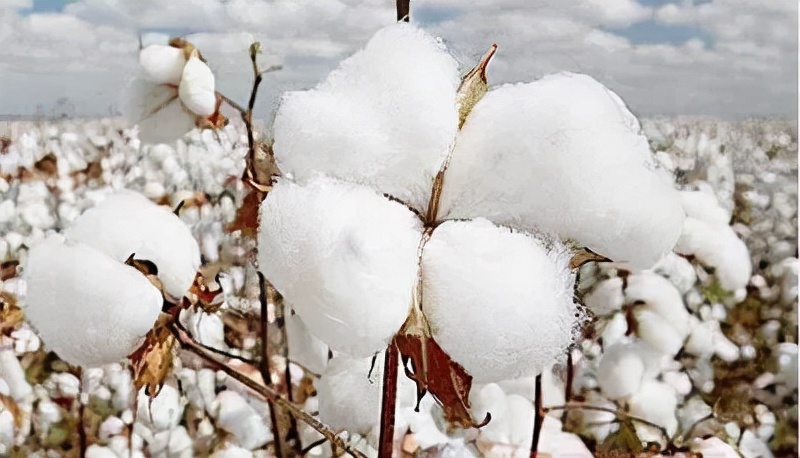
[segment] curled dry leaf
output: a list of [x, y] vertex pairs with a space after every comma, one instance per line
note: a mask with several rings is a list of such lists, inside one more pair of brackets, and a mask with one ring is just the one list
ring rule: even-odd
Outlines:
[[573, 255], [569, 264], [571, 269], [574, 271], [580, 268], [584, 265], [590, 262], [611, 262], [611, 259], [596, 253], [588, 248], [584, 247], [573, 251]]
[[48, 177], [56, 177], [58, 174], [57, 159], [54, 153], [51, 152], [46, 155], [36, 162], [35, 161], [34, 166], [35, 170], [43, 174]]
[[254, 238], [258, 235], [260, 205], [267, 194], [257, 189], [250, 189], [245, 197], [242, 204], [237, 211], [235, 220], [225, 228], [228, 232], [241, 231], [242, 236]]
[[456, 96], [456, 100], [458, 109], [459, 121], [458, 127], [461, 128], [475, 105], [488, 91], [488, 83], [486, 75], [486, 70], [489, 63], [497, 50], [497, 45], [493, 44], [474, 68], [464, 75]]
[[162, 314], [153, 329], [146, 335], [144, 343], [129, 356], [133, 372], [134, 387], [137, 391], [144, 387], [146, 388], [145, 392], [151, 399], [158, 395], [166, 377], [170, 374], [173, 365], [175, 338], [168, 328], [168, 324], [171, 319], [169, 315]]
[[17, 276], [17, 268], [20, 262], [16, 260], [3, 261], [5, 262], [0, 263], [0, 281], [4, 281], [13, 278]]
[[125, 260], [124, 264], [133, 267], [141, 273], [163, 294], [163, 287], [162, 283], [158, 278], [158, 267], [152, 261], [134, 258], [135, 253], [131, 253], [131, 255]]
[[401, 333], [394, 337], [394, 343], [397, 347], [402, 359], [406, 375], [417, 384], [417, 404], [428, 391], [443, 408], [445, 417], [450, 424], [463, 428], [474, 427], [478, 428], [487, 424], [491, 418], [489, 412], [482, 421], [476, 422], [470, 413], [469, 395], [472, 385], [472, 378], [463, 367], [451, 359], [432, 337], [405, 333]]
[[13, 418], [15, 427], [20, 428], [23, 423], [23, 413], [18, 404], [14, 400], [11, 396], [0, 393], [0, 402], [6, 410], [10, 412]]
[[192, 285], [189, 290], [184, 296], [182, 305], [184, 309], [192, 305], [195, 305], [207, 313], [215, 313], [222, 306], [224, 299], [221, 286], [218, 284], [212, 287], [203, 275], [198, 272]]
[[24, 320], [24, 313], [17, 305], [16, 298], [11, 294], [4, 292], [0, 292], [0, 335], [7, 335], [18, 327]]

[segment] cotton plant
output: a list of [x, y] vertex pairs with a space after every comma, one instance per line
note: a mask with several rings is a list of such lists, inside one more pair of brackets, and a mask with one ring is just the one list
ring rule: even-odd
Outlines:
[[[130, 191], [120, 191], [109, 196], [100, 204], [86, 211], [62, 234], [52, 234], [30, 249], [24, 271], [27, 294], [24, 300], [24, 310], [26, 317], [47, 346], [67, 362], [81, 366], [94, 367], [118, 361], [131, 354], [153, 326], [161, 311], [165, 299], [177, 302], [191, 286], [200, 263], [199, 249], [188, 228], [167, 208], [156, 205], [141, 195]], [[150, 263], [155, 268], [142, 273], [140, 263]]]
[[194, 45], [183, 39], [173, 39], [166, 45], [155, 44], [147, 46], [140, 51], [139, 58], [141, 73], [131, 82], [128, 95], [127, 116], [139, 124], [139, 136], [143, 141], [156, 143], [174, 141], [196, 127], [209, 128], [221, 128], [228, 122], [220, 112], [222, 99], [215, 89], [215, 77], [199, 51]]
[[[380, 30], [362, 50], [346, 60], [313, 90], [287, 93], [281, 101], [273, 126], [275, 160], [285, 176], [278, 178], [260, 208], [259, 267], [293, 308], [310, 332], [338, 354], [360, 359], [377, 354], [393, 342], [414, 366], [409, 374], [424, 388], [424, 363], [414, 356], [414, 338], [440, 349], [479, 384], [537, 375], [547, 366], [565, 354], [583, 317], [573, 298], [572, 248], [585, 246], [598, 255], [646, 269], [671, 250], [682, 232], [684, 213], [679, 196], [654, 159], [637, 121], [618, 96], [588, 76], [569, 73], [552, 74], [532, 83], [506, 85], [488, 90], [484, 74], [492, 52], [461, 81], [457, 65], [440, 41], [410, 25], [398, 24]], [[478, 423], [452, 414], [447, 418], [464, 426]]]

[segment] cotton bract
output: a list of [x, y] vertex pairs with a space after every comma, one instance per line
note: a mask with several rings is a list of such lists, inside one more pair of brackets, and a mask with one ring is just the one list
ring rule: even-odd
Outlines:
[[166, 207], [158, 206], [140, 194], [129, 191], [119, 191], [109, 196], [99, 204], [83, 213], [65, 232], [65, 236], [70, 240], [83, 243], [105, 253], [118, 262], [124, 262], [132, 253], [136, 259], [152, 261], [158, 267], [158, 277], [167, 293], [175, 299], [181, 298], [191, 285], [200, 264], [200, 255], [199, 246], [186, 225]]
[[72, 364], [92, 367], [119, 361], [133, 351], [137, 343], [152, 327], [161, 309], [162, 295], [140, 272], [113, 259], [105, 253], [83, 244], [68, 242], [56, 234], [31, 248], [24, 274], [27, 284], [25, 315], [38, 332], [47, 347]]

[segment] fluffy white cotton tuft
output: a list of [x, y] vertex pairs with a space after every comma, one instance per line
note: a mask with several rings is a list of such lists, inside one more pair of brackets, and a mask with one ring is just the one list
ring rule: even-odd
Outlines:
[[421, 223], [410, 210], [400, 204], [388, 200], [365, 187], [318, 176], [303, 187], [285, 180], [279, 180], [263, 202], [260, 210], [259, 267], [292, 306], [312, 333], [334, 349], [353, 356], [366, 357], [384, 348], [406, 319], [412, 302], [413, 290], [417, 280], [417, 251], [421, 236]]
[[[640, 326], [646, 321], [645, 327], [639, 329], [639, 335], [645, 340], [650, 340], [652, 344], [658, 341], [657, 347], [674, 354], [679, 350], [690, 331], [690, 315], [684, 304], [681, 294], [669, 280], [657, 274], [650, 272], [641, 272], [628, 277], [627, 286], [625, 294], [628, 303], [642, 302], [644, 305], [637, 307], [636, 314], [637, 319], [641, 316]], [[675, 332], [667, 334], [670, 330]]]
[[432, 181], [456, 134], [457, 122], [455, 95], [459, 82], [456, 63], [439, 41], [409, 24], [395, 24], [380, 30], [363, 49], [345, 61], [313, 90], [287, 93], [277, 112], [274, 124], [274, 150], [278, 164], [283, 171], [291, 174], [302, 183], [317, 172], [366, 185], [393, 196], [421, 211], [425, 210], [430, 195]]
[[66, 242], [60, 235], [50, 237], [31, 248], [24, 274], [27, 285], [25, 314], [30, 323], [36, 328], [45, 345], [71, 364], [92, 367], [119, 361], [134, 350], [137, 343], [152, 327], [161, 310], [162, 298], [157, 289], [139, 272], [88, 246]]
[[611, 314], [621, 309], [625, 299], [623, 292], [623, 280], [619, 277], [616, 277], [604, 280], [597, 284], [584, 299], [585, 305], [597, 315], [602, 316]]
[[170, 46], [160, 45], [150, 45], [140, 51], [139, 60], [141, 66], [147, 79], [153, 83], [161, 85], [162, 84], [178, 85], [180, 83], [186, 61], [183, 49]]
[[627, 398], [637, 392], [645, 373], [645, 363], [638, 351], [634, 351], [634, 347], [623, 344], [617, 344], [607, 348], [600, 361], [597, 371], [597, 378], [599, 386], [606, 397], [613, 400]]
[[83, 243], [104, 252], [119, 262], [124, 262], [130, 255], [135, 253], [135, 259], [152, 261], [158, 267], [158, 277], [168, 294], [175, 299], [181, 298], [193, 282], [200, 263], [200, 254], [199, 247], [190, 230], [183, 222], [166, 207], [157, 205], [140, 194], [129, 191], [119, 191], [110, 195], [98, 205], [88, 210], [75, 220], [65, 233], [67, 239]]
[[533, 83], [502, 86], [489, 92], [475, 107], [460, 132], [446, 177], [440, 214], [445, 218], [468, 218], [483, 216], [499, 224], [551, 232], [563, 238], [572, 239], [616, 261], [626, 261], [638, 268], [647, 268], [672, 249], [680, 236], [684, 215], [678, 194], [653, 164], [650, 148], [635, 119], [616, 96], [595, 80], [585, 75], [561, 73], [547, 76]]
[[569, 256], [560, 245], [548, 250], [531, 237], [495, 226], [487, 220], [480, 218], [469, 222], [447, 221], [435, 230], [423, 253], [423, 309], [430, 322], [434, 337], [446, 352], [470, 373], [479, 384], [538, 374], [546, 366], [565, 353], [573, 338], [573, 330], [579, 321], [580, 314], [572, 300], [574, 280], [568, 266]]
[[152, 143], [166, 143], [173, 142], [192, 130], [195, 126], [195, 118], [184, 107], [174, 89], [167, 86], [156, 85], [138, 77], [131, 82], [125, 94], [124, 113], [126, 118], [139, 125], [139, 137], [143, 142]]
[[676, 416], [677, 399], [675, 393], [671, 387], [665, 383], [652, 380], [645, 380], [642, 384], [637, 393], [630, 399], [629, 404], [630, 414], [634, 416], [654, 423], [664, 428], [671, 437], [677, 430], [678, 422]]
[[198, 116], [208, 116], [214, 113], [216, 109], [215, 78], [210, 68], [202, 61], [197, 57], [190, 57], [183, 70], [178, 92], [182, 102], [187, 109]]
[[311, 335], [299, 315], [292, 315], [287, 317], [285, 323], [288, 342], [289, 359], [301, 365], [316, 374], [321, 374], [325, 369], [328, 363], [328, 355], [329, 351], [328, 346], [317, 338]]

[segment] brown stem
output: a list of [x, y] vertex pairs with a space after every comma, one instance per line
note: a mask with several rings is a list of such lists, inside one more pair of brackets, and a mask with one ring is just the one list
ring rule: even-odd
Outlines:
[[307, 424], [320, 433], [329, 441], [351, 456], [357, 458], [367, 458], [363, 453], [347, 445], [337, 434], [334, 430], [283, 397], [271, 387], [260, 384], [218, 360], [203, 348], [203, 346], [196, 342], [178, 322], [172, 322], [167, 327], [184, 349], [196, 355], [204, 361], [215, 370], [222, 371], [257, 394], [273, 406], [281, 409], [301, 421]]
[[572, 403], [559, 406], [552, 406], [544, 408], [542, 412], [546, 413], [552, 410], [569, 410], [574, 409], [598, 411], [611, 413], [619, 418], [626, 419], [633, 421], [658, 429], [665, 439], [671, 443], [671, 439], [666, 430], [662, 426], [641, 418], [633, 416], [623, 411], [615, 409], [578, 403]]
[[[261, 359], [258, 365], [259, 371], [266, 386], [271, 387], [272, 383], [270, 368], [269, 340], [268, 331], [268, 308], [266, 286], [265, 278], [261, 272], [257, 272], [259, 283], [259, 300], [261, 307], [260, 336], [262, 344], [262, 352]], [[269, 410], [270, 420], [273, 437], [273, 442], [276, 456], [280, 457], [284, 456], [282, 452], [285, 439], [281, 433], [278, 417], [274, 407], [270, 403]]]
[[410, 0], [396, 0], [396, 8], [397, 16], [396, 14], [397, 21], [410, 22]]
[[[573, 387], [574, 381], [574, 375], [573, 358], [572, 349], [570, 348], [567, 353], [566, 369], [567, 371], [565, 385], [565, 403], [569, 403], [572, 398]], [[561, 421], [565, 423], [567, 415], [566, 409], [563, 413]]]
[[538, 454], [538, 446], [545, 413], [542, 407], [543, 396], [542, 389], [542, 375], [538, 374], [535, 379], [534, 421], [532, 442], [530, 452], [530, 458], [537, 458]]
[[391, 458], [393, 453], [394, 445], [394, 429], [396, 413], [396, 406], [398, 375], [398, 349], [392, 341], [386, 349], [383, 378], [380, 431], [378, 457], [381, 458]]
[[78, 367], [77, 373], [80, 383], [79, 387], [80, 387], [77, 400], [78, 404], [78, 414], [79, 422], [78, 427], [80, 456], [86, 456], [86, 451], [88, 446], [85, 428], [85, 406], [83, 400], [84, 378], [82, 369]]

